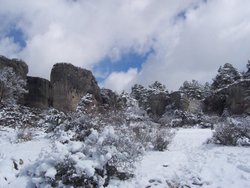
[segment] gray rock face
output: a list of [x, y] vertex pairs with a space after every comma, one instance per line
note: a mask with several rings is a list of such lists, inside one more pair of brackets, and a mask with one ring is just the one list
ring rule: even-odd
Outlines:
[[113, 90], [102, 88], [101, 90], [101, 94], [102, 102], [103, 106], [107, 108], [113, 108], [117, 106], [117, 102], [118, 98], [117, 94], [112, 91]]
[[9, 67], [13, 68], [14, 72], [18, 75], [25, 79], [27, 75], [28, 71], [28, 65], [24, 62], [20, 60], [14, 59], [9, 59], [3, 56], [0, 56], [0, 69], [4, 67]]
[[52, 106], [52, 90], [51, 86], [50, 81], [47, 80], [42, 78], [36, 77], [32, 77], [28, 76], [27, 79], [27, 86], [28, 92], [25, 96], [25, 105], [30, 107], [41, 108], [47, 108], [51, 106]]
[[241, 114], [245, 113], [250, 114], [250, 80], [246, 80], [238, 83], [234, 84], [227, 88], [228, 97], [227, 98], [226, 102], [226, 106], [231, 113], [234, 114]]
[[79, 68], [67, 63], [58, 63], [53, 66], [50, 77], [51, 81], [52, 89], [53, 107], [59, 110], [66, 111], [75, 111], [78, 104], [82, 96], [88, 93], [92, 94], [96, 100], [101, 102], [100, 90], [94, 77], [91, 72], [85, 69]]
[[250, 114], [250, 80], [243, 80], [238, 82], [237, 82], [228, 86], [228, 87], [215, 92], [204, 100], [204, 111], [207, 113], [215, 113], [221, 116], [226, 109], [230, 114], [244, 114], [242, 113]]
[[155, 115], [161, 116], [162, 115], [165, 113], [165, 109], [167, 104], [168, 104], [168, 97], [166, 93], [161, 93], [157, 94], [154, 94], [150, 96], [149, 102], [152, 114]]

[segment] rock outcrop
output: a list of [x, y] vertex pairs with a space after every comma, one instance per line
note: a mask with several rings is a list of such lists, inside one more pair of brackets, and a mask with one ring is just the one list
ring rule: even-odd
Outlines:
[[53, 66], [51, 73], [50, 80], [51, 78], [52, 93], [53, 107], [59, 110], [66, 111], [75, 111], [78, 104], [82, 96], [88, 93], [92, 94], [97, 101], [101, 102], [100, 90], [94, 77], [91, 72], [85, 69], [79, 68], [67, 63], [58, 63]]
[[16, 74], [20, 76], [24, 79], [26, 79], [26, 78], [28, 71], [28, 66], [24, 61], [16, 59], [9, 59], [3, 56], [0, 56], [0, 69], [4, 68], [5, 67], [9, 67], [13, 68], [13, 70]]
[[117, 107], [118, 99], [118, 97], [116, 93], [109, 89], [102, 88], [100, 92], [101, 93], [102, 103], [103, 106], [108, 109], [109, 108], [113, 108]]
[[166, 93], [160, 93], [156, 94], [152, 94], [149, 99], [149, 103], [151, 111], [152, 114], [155, 115], [160, 116], [164, 114], [165, 112], [166, 105], [168, 104], [168, 97]]
[[30, 107], [41, 108], [47, 108], [51, 106], [52, 106], [52, 90], [51, 86], [50, 81], [42, 78], [36, 77], [32, 77], [28, 76], [27, 79], [27, 88], [28, 92], [25, 96], [25, 105]]
[[215, 92], [208, 97], [204, 100], [204, 112], [209, 113], [214, 113], [220, 115], [221, 115], [225, 112], [227, 112], [231, 114], [242, 114], [247, 113], [245, 114], [250, 114], [250, 80], [242, 80], [232, 84], [225, 88], [219, 90]]

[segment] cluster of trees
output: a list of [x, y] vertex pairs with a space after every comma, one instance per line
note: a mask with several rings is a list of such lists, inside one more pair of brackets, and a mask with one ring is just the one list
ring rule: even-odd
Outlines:
[[[232, 64], [228, 63], [224, 64], [224, 65], [219, 67], [218, 72], [216, 76], [213, 80], [212, 85], [207, 82], [204, 84], [199, 83], [197, 80], [187, 81], [185, 81], [179, 89], [184, 94], [191, 99], [196, 99], [200, 100], [206, 98], [211, 92], [225, 87], [233, 83], [238, 80], [243, 79], [250, 79], [250, 61], [248, 61], [247, 67], [247, 71], [242, 73], [239, 72]], [[152, 94], [163, 93], [169, 94], [168, 93], [168, 92], [165, 85], [157, 81], [156, 81], [147, 88], [139, 84], [135, 84], [132, 88], [132, 97], [138, 100], [140, 106], [147, 110], [148, 107], [148, 102], [149, 98]]]
[[137, 100], [139, 104], [139, 106], [147, 110], [149, 109], [149, 102], [150, 96], [152, 96], [154, 94], [160, 94], [158, 93], [168, 94], [169, 92], [167, 90], [165, 85], [157, 81], [155, 81], [155, 82], [148, 86], [148, 88], [146, 88], [143, 86], [139, 84], [135, 84], [131, 89], [131, 96]]

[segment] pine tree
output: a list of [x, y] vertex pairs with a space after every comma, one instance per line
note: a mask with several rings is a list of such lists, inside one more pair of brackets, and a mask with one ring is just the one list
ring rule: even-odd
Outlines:
[[149, 89], [150, 93], [156, 94], [161, 93], [168, 93], [167, 89], [166, 91], [166, 86], [158, 81], [155, 81], [153, 84], [149, 85]]
[[230, 63], [226, 63], [224, 66], [219, 68], [217, 76], [213, 79], [213, 84], [212, 82], [211, 89], [214, 90], [219, 89], [225, 87], [230, 84], [234, 83], [234, 82], [242, 77], [242, 75], [238, 72], [236, 68], [233, 67]]
[[139, 84], [135, 84], [131, 89], [131, 96], [138, 101], [140, 107], [143, 107], [141, 108], [147, 109], [149, 104], [148, 103], [149, 93], [148, 89], [147, 89], [141, 85]]
[[250, 60], [248, 60], [248, 62], [246, 66], [248, 70], [246, 71], [248, 72], [244, 73], [244, 78], [246, 79], [250, 79]]
[[197, 99], [199, 100], [203, 98], [204, 94], [204, 86], [197, 81], [195, 80], [190, 81], [192, 82], [186, 81], [184, 82], [182, 86], [181, 86], [179, 90], [190, 98], [193, 99]]
[[211, 86], [207, 81], [204, 85], [203, 94], [203, 98], [204, 98], [208, 97], [211, 93]]

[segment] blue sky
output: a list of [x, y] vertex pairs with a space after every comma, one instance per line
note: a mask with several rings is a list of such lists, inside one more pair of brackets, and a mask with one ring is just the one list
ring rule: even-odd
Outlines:
[[112, 60], [112, 58], [108, 57], [105, 58], [100, 61], [93, 69], [93, 73], [95, 74], [95, 72], [100, 72], [104, 74], [102, 76], [98, 76], [98, 74], [96, 74], [96, 78], [98, 82], [100, 84], [105, 81], [106, 78], [113, 72], [127, 72], [129, 69], [134, 68], [140, 71], [142, 68], [143, 63], [145, 63], [148, 57], [154, 53], [153, 49], [150, 50], [144, 54], [139, 54], [133, 51], [130, 51], [124, 54], [117, 60]]
[[22, 49], [25, 48], [26, 44], [26, 40], [24, 35], [21, 29], [17, 28], [17, 26], [15, 25], [11, 25], [13, 26], [10, 26], [9, 30], [6, 34], [6, 38], [7, 37], [13, 38], [14, 42], [15, 43], [19, 45]]
[[[23, 59], [29, 66], [29, 75], [43, 77], [49, 79], [52, 66], [57, 62], [69, 62], [80, 67], [92, 70], [100, 84], [105, 87], [118, 91], [128, 90], [135, 82], [146, 86], [157, 80], [166, 85], [169, 90], [177, 90], [184, 81], [194, 79], [204, 82], [212, 80], [220, 66], [227, 62], [231, 63], [240, 70], [244, 70], [248, 59], [250, 59], [250, 19], [250, 0], [164, 0], [160, 1], [150, 0], [108, 0], [104, 1], [94, 0], [80, 0], [76, 1], [60, 0], [43, 1], [17, 0], [1, 0], [0, 13], [1, 26], [0, 31], [0, 54], [5, 56]], [[119, 58], [113, 58], [113, 49], [117, 50]]]

